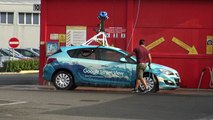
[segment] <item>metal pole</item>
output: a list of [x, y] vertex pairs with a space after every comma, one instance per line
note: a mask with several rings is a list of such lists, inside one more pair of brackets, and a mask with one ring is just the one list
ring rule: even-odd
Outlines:
[[15, 55], [14, 48], [12, 48], [13, 54], [13, 56], [12, 60], [14, 60], [14, 55], [15, 57], [14, 53]]

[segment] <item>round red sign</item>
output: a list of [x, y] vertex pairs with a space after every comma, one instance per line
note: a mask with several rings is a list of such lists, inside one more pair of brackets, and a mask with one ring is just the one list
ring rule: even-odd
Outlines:
[[11, 38], [9, 41], [9, 46], [12, 48], [17, 48], [19, 45], [19, 40], [16, 38]]

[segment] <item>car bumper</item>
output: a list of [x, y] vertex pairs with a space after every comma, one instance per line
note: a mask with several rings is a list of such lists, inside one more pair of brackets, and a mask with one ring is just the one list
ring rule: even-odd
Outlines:
[[52, 77], [53, 74], [55, 70], [53, 66], [49, 65], [45, 65], [44, 69], [43, 70], [43, 79], [47, 81], [51, 81]]
[[168, 89], [166, 90], [171, 89], [175, 89], [179, 88], [180, 82], [180, 78], [174, 77], [176, 78], [171, 77], [173, 78], [163, 77], [158, 77], [159, 87], [159, 89], [163, 90], [164, 89]]
[[179, 88], [179, 86], [175, 86], [167, 85], [163, 83], [159, 83], [159, 89], [162, 90], [170, 90]]

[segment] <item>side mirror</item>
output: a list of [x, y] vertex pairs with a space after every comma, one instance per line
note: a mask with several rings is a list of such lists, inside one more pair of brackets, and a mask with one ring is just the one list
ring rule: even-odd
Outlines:
[[120, 62], [122, 62], [126, 63], [127, 61], [123, 56], [121, 59], [120, 57]]

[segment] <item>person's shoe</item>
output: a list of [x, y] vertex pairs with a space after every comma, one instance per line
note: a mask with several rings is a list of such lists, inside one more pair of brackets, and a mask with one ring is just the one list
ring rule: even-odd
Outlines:
[[141, 92], [137, 89], [134, 89], [133, 88], [132, 93], [138, 93]]

